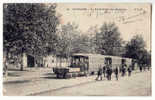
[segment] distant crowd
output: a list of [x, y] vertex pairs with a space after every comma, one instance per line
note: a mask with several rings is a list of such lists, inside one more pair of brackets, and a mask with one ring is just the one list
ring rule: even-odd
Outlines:
[[[96, 80], [100, 80], [98, 79], [102, 80], [104, 75], [104, 78], [107, 78], [107, 80], [111, 80], [112, 72], [115, 76], [116, 80], [118, 80], [119, 76], [119, 72], [120, 74], [123, 78], [126, 74], [127, 76], [127, 72], [129, 77], [130, 77], [133, 70], [131, 66], [127, 67], [127, 65], [126, 64], [122, 64], [122, 66], [120, 67], [116, 67], [113, 69], [112, 70], [112, 65], [109, 65], [101, 67], [98, 69], [97, 76]], [[150, 67], [146, 65], [139, 65], [139, 70], [141, 73], [144, 69], [144, 71], [148, 70], [149, 72], [150, 68]]]

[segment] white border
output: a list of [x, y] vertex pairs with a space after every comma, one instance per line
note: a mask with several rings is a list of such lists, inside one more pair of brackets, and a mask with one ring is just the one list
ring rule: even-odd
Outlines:
[[1, 2], [12, 3], [37, 3], [35, 2], [39, 3], [43, 3], [58, 2], [76, 2], [74, 3], [81, 2], [82, 3], [87, 2], [91, 3], [92, 1], [92, 3], [97, 2], [108, 2], [106, 3], [112, 2], [116, 3], [125, 2], [135, 2], [140, 3], [153, 2], [151, 3], [155, 2], [154, 0], [2, 0], [4, 1], [1, 0]]
[[[100, 99], [117, 100], [131, 100], [129, 99], [136, 100], [140, 100], [138, 99], [145, 100], [155, 100], [155, 91], [154, 93], [155, 88], [153, 84], [155, 84], [155, 80], [154, 77], [152, 79], [152, 97], [118, 97], [120, 96], [114, 97], [109, 97], [103, 96], [105, 97], [99, 96], [101, 97], [85, 96], [80, 97], [74, 96], [70, 97], [66, 96], [64, 97], [62, 96], [58, 97], [52, 96], [44, 97], [46, 96], [41, 97], [39, 96], [35, 97], [31, 97], [19, 96], [21, 97], [13, 96], [15, 97], [2, 96], [2, 68], [3, 46], [3, 28], [3, 23], [2, 25], [3, 19], [3, 3], [42, 3], [59, 2], [73, 2], [77, 3], [78, 2], [83, 3], [87, 3], [87, 2], [91, 3], [98, 2], [105, 2], [110, 3], [108, 2], [117, 3], [135, 3], [152, 3], [152, 68], [155, 64], [155, 62], [153, 62], [155, 54], [154, 53], [155, 47], [154, 49], [153, 43], [155, 42], [155, 38], [154, 41], [153, 39], [155, 36], [153, 33], [155, 33], [155, 29], [153, 29], [153, 26], [155, 26], [155, 19], [154, 20], [153, 18], [155, 18], [155, 4], [155, 0], [116, 0], [118, 1], [114, 0], [83, 0], [79, 1], [81, 0], [4, 0], [0, 0], [0, 74], [1, 72], [0, 77], [0, 97], [1, 100], [5, 99], [10, 100], [14, 99], [19, 100], [23, 99], [25, 100], [29, 99], [30, 100], [35, 99], [39, 100], [43, 99], [47, 99], [49, 100], [53, 99], [74, 100], [72, 99], [77, 100], [81, 99], [88, 100]], [[155, 73], [154, 68], [153, 68], [152, 73], [152, 77], [153, 76], [155, 76]]]

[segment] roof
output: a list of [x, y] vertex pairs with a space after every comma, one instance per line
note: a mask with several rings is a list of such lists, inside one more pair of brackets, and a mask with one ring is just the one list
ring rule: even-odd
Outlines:
[[[72, 55], [72, 56], [76, 56], [87, 57], [93, 56], [98, 57], [102, 57], [100, 56], [104, 57], [102, 56], [107, 57], [118, 58], [116, 59], [120, 58], [121, 59], [125, 57], [116, 56], [106, 55], [97, 54], [85, 53], [75, 53], [73, 54]], [[132, 58], [127, 58], [130, 59]]]
[[85, 53], [75, 53], [71, 55], [74, 56], [84, 56], [85, 57], [92, 56], [96, 55], [94, 56], [101, 56], [101, 54], [97, 54]]

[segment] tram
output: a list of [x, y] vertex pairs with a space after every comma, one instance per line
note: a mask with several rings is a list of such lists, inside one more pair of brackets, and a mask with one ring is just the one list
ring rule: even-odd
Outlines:
[[64, 68], [56, 67], [53, 68], [53, 72], [58, 76], [56, 77], [61, 77], [66, 78], [71, 77], [75, 77], [94, 74], [97, 73], [98, 69], [101, 67], [109, 65], [113, 68], [112, 69], [116, 68], [117, 67], [119, 68], [123, 65], [121, 64], [126, 64], [128, 68], [132, 63], [132, 59], [130, 58], [126, 58], [117, 56], [113, 56], [97, 54], [90, 54], [80, 53], [76, 53], [71, 56], [70, 66]]

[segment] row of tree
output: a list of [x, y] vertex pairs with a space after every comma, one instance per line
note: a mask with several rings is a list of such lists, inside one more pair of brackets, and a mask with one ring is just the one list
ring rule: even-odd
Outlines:
[[126, 45], [125, 43], [120, 36], [120, 33], [118, 28], [115, 23], [103, 23], [103, 24], [99, 29], [97, 26], [89, 28], [87, 32], [83, 32], [79, 30], [78, 25], [74, 23], [68, 23], [65, 25], [60, 25], [59, 20], [60, 16], [57, 14], [56, 9], [57, 5], [55, 4], [4, 4], [3, 15], [3, 24], [4, 28], [3, 36], [4, 52], [5, 50], [7, 56], [9, 54], [7, 53], [12, 53], [23, 56], [21, 55], [24, 53], [30, 53], [35, 55], [44, 56], [51, 54], [60, 55], [58, 56], [68, 57], [73, 53], [97, 53], [101, 54], [119, 56], [123, 56], [132, 58], [136, 59], [140, 62], [138, 63], [143, 63], [150, 64], [151, 59], [151, 55], [145, 48], [145, 43], [142, 37], [138, 35], [133, 37]]
[[[151, 65], [151, 55], [150, 51], [147, 51], [145, 42], [142, 36], [141, 35], [137, 35], [133, 36], [131, 40], [127, 42], [123, 41], [124, 40], [120, 37], [120, 33], [118, 29], [118, 28], [115, 23], [103, 23], [103, 25], [99, 28], [97, 28], [97, 26], [89, 28], [89, 29], [87, 32], [83, 33], [79, 30], [78, 29], [78, 25], [70, 23], [64, 25], [59, 29], [62, 31], [58, 31], [62, 34], [61, 35], [59, 35], [63, 37], [61, 41], [62, 43], [60, 44], [64, 46], [59, 48], [63, 49], [62, 50], [62, 55], [70, 55], [73, 53], [96, 53], [106, 55], [120, 56], [125, 57], [132, 58], [138, 61], [139, 64], [144, 64]], [[67, 43], [66, 44], [66, 45], [63, 44]]]

